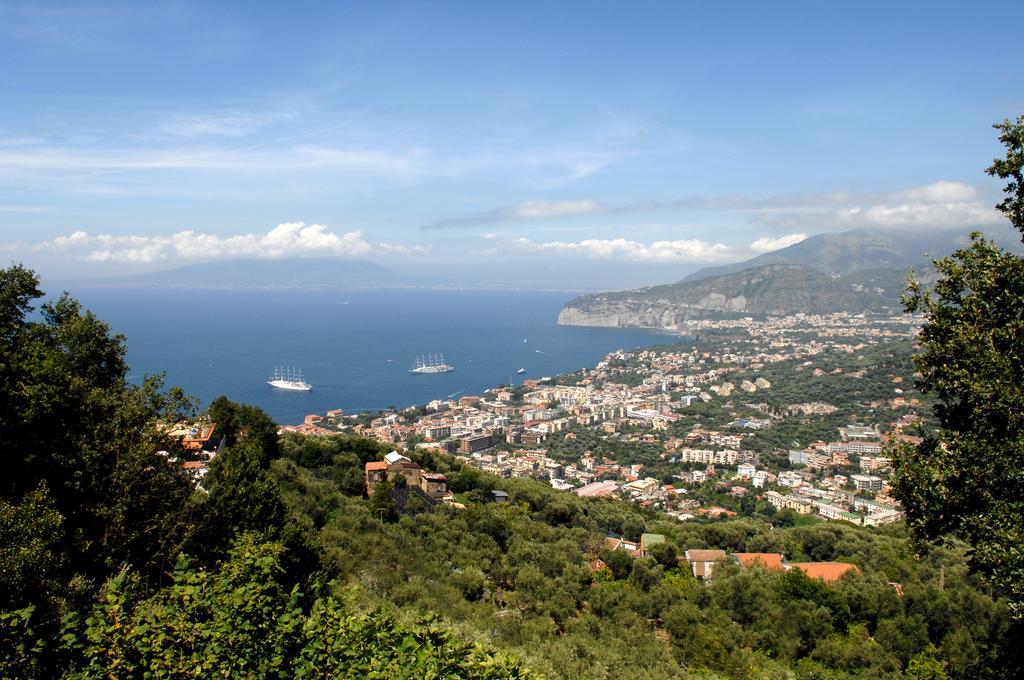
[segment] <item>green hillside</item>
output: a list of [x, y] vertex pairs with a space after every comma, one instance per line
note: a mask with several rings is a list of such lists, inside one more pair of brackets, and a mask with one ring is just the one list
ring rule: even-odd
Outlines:
[[[39, 678], [161, 677], [492, 678], [543, 676], [573, 678], [941, 678], [1012, 678], [1024, 672], [1016, 645], [1022, 632], [998, 592], [968, 572], [965, 546], [912, 546], [901, 525], [869, 530], [840, 523], [793, 526], [793, 517], [761, 508], [742, 518], [681, 523], [628, 505], [555, 491], [541, 481], [497, 479], [439, 454], [408, 453], [422, 468], [443, 473], [465, 508], [398, 509], [385, 492], [365, 497], [363, 467], [388, 451], [375, 441], [350, 437], [277, 436], [277, 428], [261, 410], [219, 398], [207, 411], [226, 440], [198, 491], [177, 460], [187, 454], [169, 428], [200, 415], [190, 398], [151, 379], [142, 388], [127, 384], [124, 341], [67, 296], [32, 315], [38, 285], [30, 271], [0, 270], [0, 447], [7, 465], [0, 497], [0, 677]], [[790, 561], [844, 561], [859, 568], [833, 585], [808, 578], [798, 571], [777, 572], [722, 563], [709, 583], [698, 582], [679, 555], [691, 548], [784, 553]], [[644, 532], [666, 537], [642, 559], [602, 547], [609, 533], [636, 540]], [[489, 489], [507, 490], [509, 503], [485, 503]]]
[[898, 307], [902, 275], [896, 270], [864, 270], [841, 276], [830, 275], [805, 265], [789, 264], [773, 264], [695, 280], [625, 291], [584, 295], [567, 303], [559, 318], [559, 323], [571, 325], [629, 326], [668, 328], [683, 328], [688, 320], [752, 315], [825, 314], [841, 311], [855, 312], [891, 310]]

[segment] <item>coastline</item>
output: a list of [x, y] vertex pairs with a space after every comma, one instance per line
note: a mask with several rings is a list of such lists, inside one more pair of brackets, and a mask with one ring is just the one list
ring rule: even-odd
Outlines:
[[[640, 330], [650, 331], [674, 337], [676, 341], [658, 344], [647, 347], [619, 348], [609, 352], [594, 366], [582, 366], [574, 370], [540, 378], [525, 378], [517, 385], [513, 383], [504, 383], [486, 387], [478, 394], [459, 394], [459, 398], [474, 398], [503, 389], [513, 390], [526, 388], [528, 384], [543, 385], [556, 385], [561, 380], [576, 373], [594, 370], [612, 355], [628, 353], [642, 349], [652, 349], [686, 344], [684, 339], [699, 339], [699, 334], [666, 329], [645, 328]], [[375, 407], [340, 408], [330, 409], [321, 414], [306, 414], [302, 424], [293, 424], [277, 422], [278, 427], [288, 431], [299, 431], [295, 429], [308, 426], [311, 418], [329, 416], [333, 413], [342, 414], [348, 417], [372, 417], [390, 413], [409, 411], [419, 409], [427, 409], [431, 403], [451, 400], [452, 394], [447, 400], [436, 399], [426, 403], [415, 403], [403, 408]], [[338, 434], [339, 432], [326, 430], [321, 434]]]

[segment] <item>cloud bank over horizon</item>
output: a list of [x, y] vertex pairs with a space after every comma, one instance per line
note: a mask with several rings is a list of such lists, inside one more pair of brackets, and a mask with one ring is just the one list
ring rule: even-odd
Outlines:
[[513, 247], [526, 252], [546, 252], [581, 255], [591, 259], [617, 259], [632, 262], [710, 264], [734, 262], [799, 243], [808, 237], [801, 233], [773, 239], [767, 237], [758, 239], [747, 246], [730, 246], [723, 243], [712, 243], [698, 239], [660, 240], [647, 244], [634, 240], [622, 238], [614, 239], [585, 239], [573, 242], [561, 241], [536, 241], [526, 238], [515, 239], [510, 243]]
[[[325, 225], [290, 222], [280, 224], [266, 232], [224, 236], [187, 230], [165, 235], [132, 235], [92, 234], [84, 230], [33, 243], [20, 242], [5, 244], [2, 248], [10, 252], [50, 253], [92, 263], [128, 263], [142, 265], [172, 261], [209, 261], [247, 258], [268, 259], [295, 257], [325, 257], [354, 258], [427, 255], [431, 253], [430, 245], [408, 245], [371, 241], [359, 229], [337, 233]], [[496, 235], [488, 235], [488, 239], [499, 242], [505, 249], [492, 248], [483, 255], [514, 252], [520, 255], [545, 254], [636, 263], [672, 263], [711, 264], [737, 261], [794, 244], [807, 238], [807, 234], [797, 233], [776, 238], [762, 237], [748, 244], [730, 245], [696, 239], [656, 240], [646, 243], [632, 239], [584, 239], [577, 241], [538, 241], [523, 237], [504, 239]]]
[[892, 191], [855, 193], [846, 191], [785, 195], [758, 198], [736, 194], [719, 196], [681, 198], [673, 200], [647, 200], [613, 205], [593, 198], [555, 201], [530, 201], [473, 215], [449, 218], [425, 224], [420, 228], [430, 231], [487, 226], [505, 223], [532, 223], [582, 216], [694, 211], [746, 213], [750, 223], [782, 230], [797, 229], [819, 231], [859, 228], [916, 229], [987, 226], [1003, 221], [1002, 216], [981, 199], [981, 190], [976, 186], [959, 181], [940, 180], [930, 183]]
[[307, 225], [303, 222], [281, 223], [267, 232], [225, 236], [187, 230], [168, 235], [93, 235], [83, 230], [33, 244], [29, 247], [32, 252], [56, 252], [89, 262], [157, 263], [172, 260], [202, 260], [331, 256], [344, 258], [425, 253], [426, 247], [367, 241], [360, 230], [337, 233], [320, 224]]

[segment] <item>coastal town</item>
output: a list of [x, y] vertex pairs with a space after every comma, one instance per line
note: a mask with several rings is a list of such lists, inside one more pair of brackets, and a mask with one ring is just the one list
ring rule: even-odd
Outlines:
[[[889, 494], [890, 448], [919, 441], [925, 410], [914, 392], [910, 356], [918, 325], [913, 317], [840, 313], [695, 322], [694, 338], [682, 344], [610, 353], [594, 367], [567, 375], [497, 387], [482, 393], [389, 412], [348, 414], [339, 409], [307, 416], [301, 425], [282, 426], [280, 431], [325, 436], [347, 433], [369, 437], [396, 447], [436, 450], [498, 477], [530, 477], [548, 482], [553, 488], [584, 497], [611, 497], [667, 513], [681, 521], [759, 513], [844, 521], [873, 527], [898, 521], [904, 514]], [[440, 500], [447, 494], [435, 485], [427, 497]]]

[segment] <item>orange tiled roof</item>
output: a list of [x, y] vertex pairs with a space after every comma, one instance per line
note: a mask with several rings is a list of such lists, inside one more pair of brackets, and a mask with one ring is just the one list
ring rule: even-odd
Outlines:
[[859, 572], [858, 566], [852, 564], [835, 562], [798, 562], [788, 564], [788, 568], [799, 568], [810, 578], [819, 579], [829, 582], [835, 582], [848, 572]]
[[365, 470], [368, 471], [387, 470], [387, 461], [372, 461], [365, 464]]
[[748, 568], [756, 565], [766, 569], [783, 570], [782, 560], [784, 555], [777, 553], [733, 553], [743, 567]]

